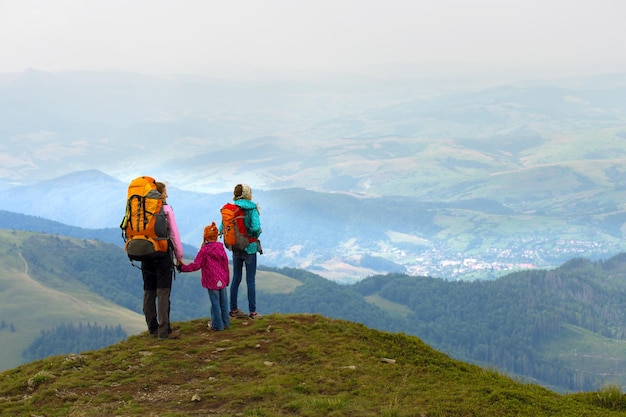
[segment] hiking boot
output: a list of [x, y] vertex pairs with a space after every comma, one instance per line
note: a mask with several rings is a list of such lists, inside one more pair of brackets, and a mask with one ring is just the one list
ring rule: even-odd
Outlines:
[[256, 312], [251, 312], [248, 317], [251, 319], [255, 319], [260, 318], [263, 316], [261, 315]]
[[230, 311], [229, 315], [233, 318], [246, 318], [248, 317], [242, 310], [238, 309], [236, 310]]
[[208, 330], [217, 331], [221, 331], [224, 329], [220, 329], [213, 326], [211, 322], [208, 322], [207, 326], [208, 328]]
[[149, 336], [154, 337], [158, 337], [158, 326], [154, 326], [156, 327], [150, 327], [148, 328], [149, 334]]
[[164, 336], [160, 336], [159, 334], [159, 340], [171, 339], [175, 339], [179, 337], [180, 335], [180, 330], [178, 329], [172, 329], [172, 331], [168, 334]]

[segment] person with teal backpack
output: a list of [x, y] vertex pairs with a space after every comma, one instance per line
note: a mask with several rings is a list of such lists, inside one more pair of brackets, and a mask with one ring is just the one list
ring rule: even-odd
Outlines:
[[[255, 319], [261, 316], [257, 312], [255, 279], [257, 267], [257, 253], [262, 253], [261, 243], [258, 239], [262, 231], [261, 226], [258, 205], [252, 201], [252, 190], [248, 184], [237, 184], [234, 189], [234, 203], [228, 203], [222, 209], [222, 220], [219, 231], [224, 240], [224, 245], [232, 252], [233, 274], [230, 291], [230, 317]], [[238, 290], [243, 277], [243, 268], [245, 264], [249, 314], [246, 314], [238, 308]], [[244, 242], [235, 244], [234, 239]]]

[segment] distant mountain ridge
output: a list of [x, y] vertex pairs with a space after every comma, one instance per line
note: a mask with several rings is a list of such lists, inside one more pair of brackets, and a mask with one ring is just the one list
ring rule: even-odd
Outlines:
[[[82, 239], [96, 239], [101, 241], [119, 246], [124, 244], [120, 228], [97, 228], [91, 229], [72, 226], [62, 223], [37, 216], [21, 214], [3, 210], [0, 210], [0, 229], [7, 229], [37, 232], [55, 235], [59, 235]], [[194, 253], [198, 248], [191, 245], [183, 244], [187, 253]]]
[[[263, 253], [259, 262], [268, 266], [283, 266], [303, 268], [339, 282], [350, 283], [378, 273], [394, 272], [466, 279], [490, 279], [512, 270], [555, 266], [575, 256], [587, 256], [593, 259], [600, 259], [626, 250], [622, 226], [626, 221], [626, 212], [617, 199], [626, 191], [598, 189], [570, 170], [572, 182], [571, 197], [547, 197], [568, 188], [567, 175], [535, 175], [527, 183], [507, 192], [518, 193], [518, 201], [499, 201], [500, 190], [490, 199], [471, 194], [464, 199], [437, 202], [409, 196], [367, 197], [342, 193], [325, 193], [302, 189], [265, 190], [253, 188], [253, 196], [261, 211]], [[91, 230], [86, 234], [78, 230], [67, 232], [77, 237], [86, 235], [119, 245], [123, 244], [119, 225], [124, 212], [128, 184], [98, 171], [91, 170], [71, 174], [36, 185], [13, 187], [5, 192], [12, 198], [0, 200], [0, 210], [25, 214]], [[213, 221], [219, 222], [219, 208], [232, 199], [232, 192], [213, 194], [191, 192], [169, 185], [169, 203], [174, 209], [188, 259], [195, 255], [205, 225]], [[51, 224], [26, 230], [54, 232], [60, 225]], [[521, 201], [523, 195], [543, 195], [548, 206], [540, 200]], [[22, 221], [8, 216], [0, 224], [13, 229], [12, 221]], [[511, 172], [509, 177], [514, 178], [524, 174]]]

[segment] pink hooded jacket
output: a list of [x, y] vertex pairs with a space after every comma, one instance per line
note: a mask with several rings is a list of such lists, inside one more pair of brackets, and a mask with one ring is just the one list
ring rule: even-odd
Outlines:
[[230, 282], [230, 276], [228, 262], [228, 258], [223, 245], [221, 242], [205, 242], [192, 263], [185, 265], [181, 265], [181, 272], [192, 272], [201, 269], [202, 286], [210, 290], [219, 290], [227, 287]]

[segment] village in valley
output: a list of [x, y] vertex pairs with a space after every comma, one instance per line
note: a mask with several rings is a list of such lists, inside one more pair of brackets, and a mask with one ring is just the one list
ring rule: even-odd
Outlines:
[[434, 245], [420, 253], [410, 253], [406, 250], [387, 247], [384, 254], [385, 258], [405, 267], [407, 275], [416, 276], [425, 276], [441, 278], [448, 280], [461, 280], [494, 279], [515, 271], [541, 268], [548, 269], [557, 267], [571, 259], [581, 257], [593, 259], [603, 259], [611, 257], [624, 249], [615, 244], [585, 240], [567, 239], [552, 241], [546, 238], [525, 239], [509, 247], [498, 248], [492, 247], [480, 252], [476, 251], [469, 253], [453, 252], [446, 248]]

